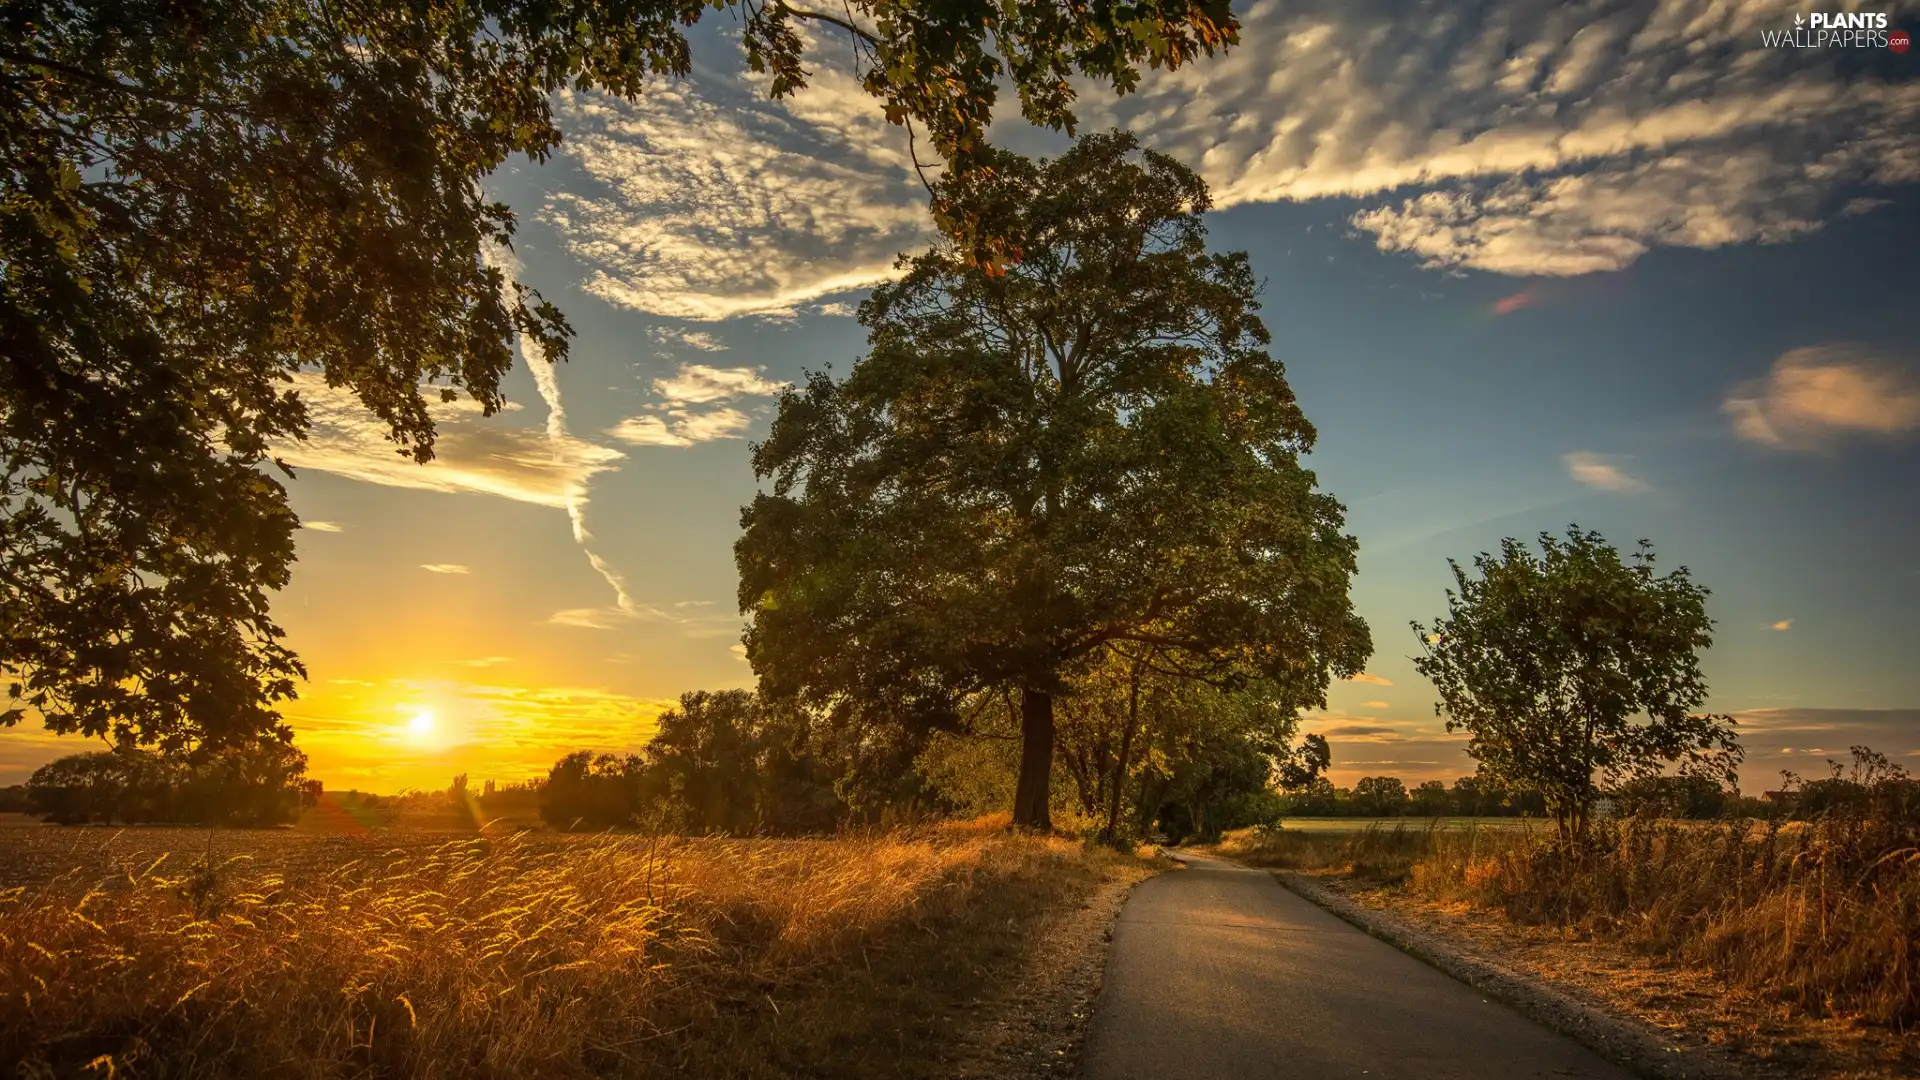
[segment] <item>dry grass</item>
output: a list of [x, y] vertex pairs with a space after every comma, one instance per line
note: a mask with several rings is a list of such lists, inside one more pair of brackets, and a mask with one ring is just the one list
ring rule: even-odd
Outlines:
[[575, 1075], [906, 1076], [938, 1074], [938, 1046], [966, 1023], [967, 1008], [1026, 946], [1026, 935], [1111, 872], [1120, 859], [1061, 839], [1011, 835], [995, 821], [820, 841], [650, 841], [644, 838], [470, 837], [285, 867], [231, 857], [213, 875], [182, 866], [202, 835], [178, 830], [181, 854], [154, 859], [129, 847], [107, 878], [89, 869], [0, 892], [0, 1060], [23, 1061], [22, 1076], [122, 1072], [159, 1076], [570, 1076]]
[[1503, 912], [1517, 924], [1554, 926], [1630, 946], [1714, 973], [1731, 984], [1762, 992], [1813, 1016], [1849, 1019], [1909, 1029], [1920, 1023], [1920, 848], [1915, 847], [1912, 824], [1895, 819], [1843, 816], [1786, 828], [1739, 821], [1715, 825], [1632, 819], [1600, 827], [1586, 846], [1563, 846], [1546, 831], [1372, 829], [1356, 834], [1242, 833], [1227, 837], [1221, 853], [1259, 865], [1332, 873], [1399, 886], [1412, 895]]

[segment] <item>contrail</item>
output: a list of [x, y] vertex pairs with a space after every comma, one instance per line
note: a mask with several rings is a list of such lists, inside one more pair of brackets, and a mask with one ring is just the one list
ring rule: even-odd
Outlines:
[[[545, 429], [551, 451], [556, 461], [566, 461], [570, 444], [576, 442], [567, 429], [565, 408], [557, 377], [556, 367], [538, 343], [522, 335], [518, 343], [518, 349], [548, 410]], [[586, 556], [590, 564], [614, 592], [617, 611], [629, 617], [638, 617], [651, 613], [634, 603], [624, 577], [591, 548], [592, 537], [585, 522], [589, 477], [568, 493], [565, 504], [575, 542]], [[520, 281], [523, 266], [515, 253], [504, 245], [482, 249], [485, 260], [502, 271], [509, 284]]]
[[[522, 338], [520, 352], [534, 379], [538, 391], [548, 409], [546, 433], [556, 460], [564, 459], [567, 446], [573, 440], [567, 429], [564, 403], [557, 379], [556, 365], [548, 359], [538, 344]], [[565, 505], [575, 542], [585, 554], [591, 566], [614, 591], [617, 609], [628, 616], [639, 617], [643, 612], [629, 594], [624, 577], [591, 548], [592, 535], [586, 526], [585, 512], [588, 501], [585, 482], [575, 491], [569, 492]]]

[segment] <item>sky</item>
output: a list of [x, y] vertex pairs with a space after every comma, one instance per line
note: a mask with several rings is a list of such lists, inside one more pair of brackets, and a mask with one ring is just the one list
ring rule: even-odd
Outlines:
[[[1361, 551], [1353, 597], [1376, 642], [1366, 676], [1337, 683], [1302, 728], [1329, 736], [1338, 784], [1369, 774], [1447, 780], [1472, 772], [1463, 736], [1445, 732], [1408, 623], [1444, 613], [1449, 560], [1578, 522], [1625, 546], [1644, 536], [1711, 590], [1710, 708], [1736, 717], [1748, 752], [1741, 786], [1759, 792], [1864, 742], [1920, 770], [1920, 344], [1920, 53], [1872, 45], [1777, 48], [1762, 42], [1815, 7], [1771, 2], [1260, 3], [1234, 5], [1244, 29], [1230, 55], [1146, 76], [1135, 95], [1082, 86], [1078, 113], [1086, 130], [1122, 127], [1200, 172], [1213, 189], [1212, 245], [1246, 251], [1265, 283], [1262, 314], [1319, 441], [1307, 464], [1344, 503]], [[567, 141], [547, 164], [510, 163], [488, 185], [521, 216], [508, 271], [560, 305], [579, 333], [565, 365], [525, 356], [507, 380], [508, 411], [487, 419], [466, 403], [439, 407], [438, 461], [423, 468], [395, 455], [367, 414], [314, 378], [301, 386], [317, 422], [306, 444], [285, 448], [301, 530], [296, 575], [273, 608], [312, 675], [285, 713], [326, 786], [380, 791], [440, 787], [456, 772], [506, 781], [537, 775], [567, 750], [637, 750], [660, 710], [684, 690], [748, 686], [731, 548], [754, 485], [748, 446], [765, 433], [779, 388], [811, 369], [847, 370], [864, 348], [854, 309], [930, 229], [905, 137], [857, 87], [842, 41], [814, 40], [812, 88], [777, 104], [745, 69], [732, 23], [714, 15], [694, 33], [696, 72], [631, 102], [564, 92], [554, 102]], [[80, 744], [17, 728], [0, 734], [0, 784]], [[1043, 155], [1065, 144], [1012, 118], [994, 127], [995, 142]], [[1920, 31], [1920, 4], [1819, 6], [1889, 16], [1889, 27]]]

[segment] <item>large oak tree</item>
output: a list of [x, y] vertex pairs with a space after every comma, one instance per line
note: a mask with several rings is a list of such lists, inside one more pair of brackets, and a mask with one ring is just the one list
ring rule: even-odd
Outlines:
[[[434, 435], [426, 397], [467, 394], [493, 412], [516, 334], [562, 360], [570, 331], [560, 312], [500, 274], [492, 257], [514, 232], [511, 211], [485, 198], [479, 181], [515, 153], [543, 160], [559, 141], [547, 95], [563, 87], [638, 96], [652, 79], [690, 71], [685, 28], [723, 8], [740, 20], [747, 58], [782, 96], [805, 86], [800, 21], [835, 25], [858, 41], [865, 84], [897, 123], [917, 122], [959, 173], [977, 165], [1000, 79], [1009, 78], [1030, 121], [1070, 128], [1070, 74], [1130, 89], [1143, 65], [1173, 66], [1234, 42], [1237, 28], [1224, 0], [1146, 0], [1088, 5], [1039, 0], [850, 0], [817, 12], [770, 0], [16, 0], [0, 7], [0, 450], [0, 670], [9, 692], [0, 727], [37, 711], [51, 728], [179, 749], [286, 733], [274, 708], [303, 672], [268, 613], [268, 593], [288, 580], [296, 521], [270, 465], [270, 447], [307, 431], [306, 413], [289, 377], [310, 370], [353, 392], [385, 425], [398, 453], [430, 459]], [[943, 220], [997, 258], [976, 222], [943, 211]]]
[[871, 348], [842, 382], [820, 373], [784, 397], [768, 439], [755, 448], [755, 472], [771, 485], [745, 511], [737, 550], [748, 655], [767, 693], [890, 726], [959, 728], [962, 701], [996, 687], [1019, 696], [1023, 746], [1015, 821], [1045, 828], [1056, 702], [1078, 664], [1109, 643], [1146, 645], [1191, 677], [1266, 680], [1277, 708], [1321, 704], [1330, 673], [1355, 674], [1371, 651], [1367, 629], [1348, 603], [1358, 543], [1342, 531], [1343, 509], [1299, 462], [1314, 440], [1256, 314], [1258, 286], [1244, 254], [1210, 254], [1205, 242], [1206, 185], [1191, 171], [1117, 133], [1088, 137], [1052, 163], [994, 155], [991, 168], [943, 183], [941, 198], [1008, 240], [1017, 260], [1003, 269], [981, 265], [950, 240], [902, 264], [903, 276], [861, 306]]

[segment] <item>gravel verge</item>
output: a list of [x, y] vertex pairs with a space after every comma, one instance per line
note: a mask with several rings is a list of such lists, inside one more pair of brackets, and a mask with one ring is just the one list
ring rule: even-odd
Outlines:
[[970, 1080], [1035, 1080], [1076, 1076], [1087, 1028], [1102, 982], [1113, 924], [1133, 887], [1154, 873], [1150, 869], [1131, 869], [1097, 887], [1079, 907], [1063, 914], [1038, 936], [1040, 942], [1002, 993], [981, 1004], [984, 1013], [954, 1064], [953, 1076]]

